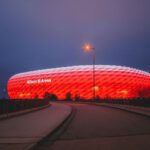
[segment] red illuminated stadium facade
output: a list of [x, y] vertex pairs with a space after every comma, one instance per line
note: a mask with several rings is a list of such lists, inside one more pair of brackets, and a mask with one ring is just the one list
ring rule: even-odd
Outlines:
[[46, 92], [57, 95], [60, 100], [66, 99], [66, 93], [71, 93], [72, 98], [76, 97], [77, 95], [81, 98], [89, 100], [93, 98], [93, 92], [94, 88], [96, 97], [103, 98], [120, 99], [134, 99], [140, 97], [146, 98], [150, 97], [150, 74], [146, 72], [131, 68], [127, 67], [118, 66], [98, 65], [95, 66], [95, 87], [93, 87], [93, 71], [91, 65], [87, 65], [83, 66], [76, 66], [56, 68], [43, 70], [34, 71], [17, 74], [11, 77], [8, 82], [8, 93], [10, 98], [15, 99], [29, 99], [37, 97], [42, 99]]

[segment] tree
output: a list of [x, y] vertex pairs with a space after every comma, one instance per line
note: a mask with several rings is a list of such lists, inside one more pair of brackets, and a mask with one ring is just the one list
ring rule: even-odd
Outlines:
[[36, 93], [34, 96], [34, 99], [39, 99], [39, 97]]
[[43, 97], [44, 99], [53, 100], [58, 100], [58, 99], [57, 95], [52, 93], [46, 92], [45, 92]]
[[74, 98], [75, 101], [79, 101], [80, 99], [80, 97], [77, 93]]
[[66, 100], [69, 101], [72, 99], [72, 96], [70, 92], [67, 92], [66, 95]]

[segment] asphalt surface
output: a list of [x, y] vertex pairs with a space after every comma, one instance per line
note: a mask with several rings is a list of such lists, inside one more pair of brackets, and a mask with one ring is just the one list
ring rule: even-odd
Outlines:
[[134, 150], [150, 150], [150, 118], [142, 116], [132, 113], [116, 109], [99, 106], [90, 105], [82, 104], [71, 104], [76, 111], [76, 113], [73, 119], [67, 128], [57, 139], [53, 144], [47, 145], [41, 145], [40, 149], [59, 150], [98, 150], [102, 149], [107, 150]]
[[0, 150], [23, 150], [28, 149], [46, 136], [54, 131], [70, 114], [72, 110], [71, 108], [66, 105], [55, 103], [54, 103], [49, 107], [47, 107], [43, 109], [29, 113], [21, 115], [16, 116], [5, 120], [1, 120], [0, 123]]

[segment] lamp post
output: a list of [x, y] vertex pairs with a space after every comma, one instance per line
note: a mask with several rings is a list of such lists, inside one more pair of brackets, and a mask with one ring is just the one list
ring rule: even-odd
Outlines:
[[93, 71], [92, 69], [93, 75], [93, 88], [92, 86], [93, 94], [93, 102], [95, 99], [95, 64], [96, 60], [95, 49], [92, 44], [88, 43], [87, 43], [83, 45], [83, 50], [88, 53], [91, 52], [93, 52]]

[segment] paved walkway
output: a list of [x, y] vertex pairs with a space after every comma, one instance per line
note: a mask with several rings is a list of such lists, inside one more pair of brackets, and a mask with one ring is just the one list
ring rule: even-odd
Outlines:
[[91, 105], [81, 104], [73, 104], [72, 102], [71, 106], [72, 105], [76, 111], [76, 113], [73, 119], [68, 126], [68, 127], [57, 139], [53, 144], [48, 144], [49, 140], [42, 143], [46, 145], [37, 146], [35, 150], [150, 150], [150, 120], [148, 117], [144, 117], [140, 115], [136, 115], [135, 113], [131, 113], [117, 109], [107, 107]]
[[68, 117], [71, 112], [71, 107], [61, 104], [51, 103], [53, 104], [49, 107], [41, 110], [26, 114], [0, 121], [0, 150], [21, 150], [28, 149], [33, 145], [44, 137], [49, 134], [57, 127]]

